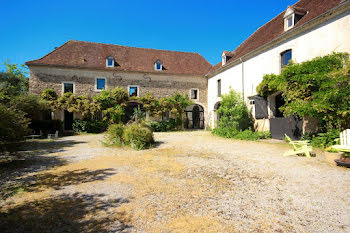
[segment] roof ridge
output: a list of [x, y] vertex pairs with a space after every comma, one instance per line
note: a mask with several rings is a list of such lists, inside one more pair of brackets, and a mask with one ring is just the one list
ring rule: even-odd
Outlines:
[[197, 54], [201, 56], [201, 54], [197, 52], [188, 52], [182, 51], [168, 50], [160, 49], [150, 48], [146, 48], [130, 46], [114, 44], [105, 43], [95, 42], [88, 41], [76, 40], [68, 40], [70, 41], [77, 42], [90, 43], [94, 44], [109, 45], [123, 47], [139, 49], [149, 50], [153, 50], [169, 52], [184, 53], [186, 53]]

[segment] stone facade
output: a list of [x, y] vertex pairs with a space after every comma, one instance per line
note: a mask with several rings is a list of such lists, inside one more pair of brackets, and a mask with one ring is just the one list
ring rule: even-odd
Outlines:
[[[63, 82], [74, 82], [74, 93], [77, 95], [86, 95], [93, 96], [99, 93], [96, 89], [96, 78], [106, 78], [106, 89], [112, 89], [118, 86], [124, 88], [128, 91], [128, 85], [139, 86], [139, 96], [143, 96], [147, 93], [151, 92], [155, 98], [169, 97], [178, 92], [182, 94], [186, 94], [190, 96], [190, 92], [191, 88], [198, 89], [198, 100], [193, 100], [194, 103], [201, 105], [206, 112], [207, 106], [207, 81], [206, 77], [198, 75], [186, 75], [152, 74], [133, 72], [110, 71], [86, 69], [58, 68], [45, 66], [30, 66], [29, 92], [35, 94], [39, 94], [44, 90], [48, 88], [52, 89], [60, 96], [63, 92]], [[56, 113], [56, 119], [63, 119], [60, 113]]]

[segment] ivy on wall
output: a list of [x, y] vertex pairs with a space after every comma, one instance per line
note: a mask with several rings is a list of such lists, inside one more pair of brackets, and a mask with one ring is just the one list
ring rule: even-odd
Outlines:
[[263, 81], [257, 86], [257, 93], [262, 96], [266, 97], [278, 91], [282, 91], [285, 102], [284, 106], [280, 108], [285, 116], [296, 115], [302, 117], [306, 116], [317, 117], [320, 121], [325, 129], [329, 129], [336, 128], [340, 129], [350, 127], [350, 65], [349, 54], [345, 53], [334, 53], [321, 57], [317, 57], [309, 61], [298, 64], [293, 62], [284, 68], [280, 75], [270, 74], [264, 76]]

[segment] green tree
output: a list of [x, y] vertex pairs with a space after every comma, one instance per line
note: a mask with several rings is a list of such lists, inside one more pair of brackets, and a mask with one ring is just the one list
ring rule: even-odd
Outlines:
[[25, 65], [10, 64], [8, 61], [3, 64], [7, 67], [5, 72], [0, 72], [0, 102], [4, 103], [8, 102], [11, 98], [11, 97], [20, 95], [28, 92], [28, 77], [27, 79], [25, 75], [28, 73], [25, 70]]
[[9, 105], [10, 106], [25, 113], [25, 116], [31, 119], [32, 119], [39, 113], [48, 109], [49, 108], [47, 102], [41, 99], [39, 96], [31, 94], [22, 94], [24, 95], [15, 96], [10, 100]]
[[28, 132], [28, 126], [30, 121], [29, 118], [25, 117], [26, 113], [23, 112], [17, 109], [5, 106], [5, 105], [0, 103], [0, 142], [4, 142], [21, 140]]

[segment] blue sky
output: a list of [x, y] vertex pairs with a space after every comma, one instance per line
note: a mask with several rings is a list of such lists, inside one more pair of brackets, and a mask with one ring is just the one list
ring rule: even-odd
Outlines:
[[[8, 58], [10, 62], [22, 64], [29, 60], [38, 59], [70, 39], [124, 45], [129, 46], [194, 52], [198, 52], [214, 65], [219, 62], [222, 50], [233, 50], [258, 28], [286, 9], [288, 5], [294, 4], [298, 0], [232, 1], [226, 0], [214, 1], [168, 0], [158, 1], [148, 0], [142, 1], [118, 0], [79, 1], [75, 0], [17, 1], [0, 0], [0, 62], [2, 63]], [[4, 70], [4, 66], [0, 65], [0, 70]]]

